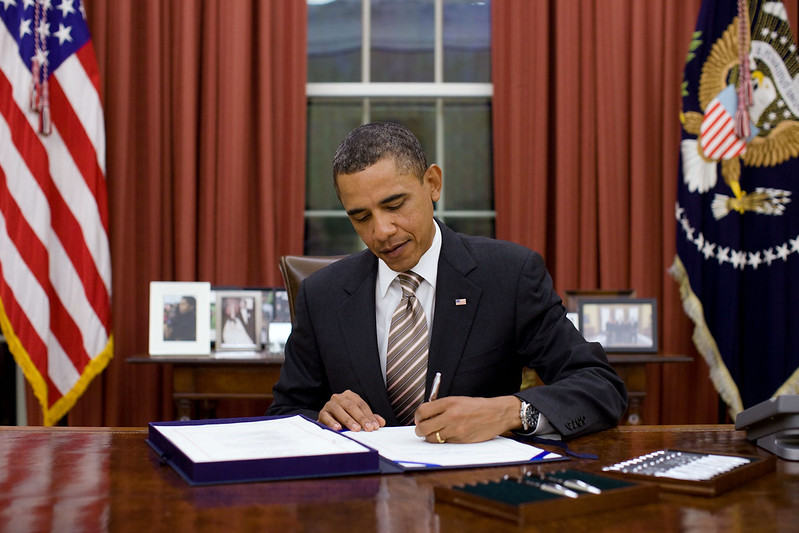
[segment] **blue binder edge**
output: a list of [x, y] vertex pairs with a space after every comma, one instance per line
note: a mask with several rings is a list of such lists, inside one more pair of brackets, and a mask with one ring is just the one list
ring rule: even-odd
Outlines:
[[[392, 461], [380, 456], [378, 451], [359, 442], [367, 450], [362, 453], [334, 454], [319, 456], [302, 456], [286, 458], [271, 458], [248, 460], [224, 461], [209, 463], [195, 463], [161, 433], [156, 429], [160, 426], [174, 426], [224, 424], [285, 418], [299, 416], [327, 431], [334, 431], [326, 426], [303, 415], [270, 416], [201, 420], [154, 422], [148, 423], [148, 437], [145, 441], [159, 457], [160, 461], [173, 469], [188, 483], [193, 486], [315, 478], [376, 474], [390, 474], [471, 468], [485, 468], [547, 462], [568, 461], [570, 457], [563, 455], [551, 458], [546, 458], [551, 452], [546, 450], [528, 460], [487, 464], [442, 466], [436, 465], [404, 466], [401, 462]], [[345, 439], [350, 437], [335, 431]]]
[[[341, 476], [380, 473], [380, 457], [377, 451], [366, 446], [363, 453], [332, 454], [319, 456], [303, 456], [283, 458], [268, 458], [248, 460], [222, 461], [210, 463], [195, 463], [157, 429], [161, 426], [179, 426], [235, 423], [285, 418], [289, 416], [253, 417], [201, 420], [159, 422], [148, 423], [148, 437], [145, 441], [158, 455], [162, 463], [169, 465], [185, 480], [191, 485], [204, 485]], [[302, 415], [308, 421], [326, 430], [333, 431], [325, 426]]]

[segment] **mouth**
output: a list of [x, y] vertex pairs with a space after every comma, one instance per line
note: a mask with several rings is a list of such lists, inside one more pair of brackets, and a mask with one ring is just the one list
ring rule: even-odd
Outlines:
[[380, 254], [388, 258], [395, 258], [401, 254], [405, 247], [408, 241], [405, 241], [395, 245], [387, 246], [380, 250]]

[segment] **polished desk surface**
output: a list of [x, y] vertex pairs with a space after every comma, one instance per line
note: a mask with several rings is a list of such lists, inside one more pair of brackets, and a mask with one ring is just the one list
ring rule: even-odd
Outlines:
[[[432, 488], [495, 479], [507, 473], [520, 474], [522, 467], [501, 467], [417, 473], [191, 487], [169, 467], [161, 465], [155, 453], [145, 444], [146, 430], [129, 428], [24, 428], [0, 427], [0, 531], [258, 531], [411, 532], [516, 531], [521, 529], [514, 523], [443, 504], [435, 505]], [[548, 521], [526, 527], [525, 531], [629, 531], [633, 532], [664, 531], [728, 532], [733, 531], [797, 531], [799, 520], [799, 463], [778, 460], [776, 471], [714, 498], [661, 493], [658, 503]], [[730, 426], [626, 426], [571, 441], [573, 451], [598, 454], [599, 460], [575, 460], [541, 466], [542, 470], [556, 470], [565, 466], [596, 471], [609, 464], [664, 447], [769, 456], [756, 448]]]

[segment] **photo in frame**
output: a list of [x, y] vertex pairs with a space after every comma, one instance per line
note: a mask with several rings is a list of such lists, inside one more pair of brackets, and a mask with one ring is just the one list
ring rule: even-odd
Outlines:
[[216, 302], [215, 306], [216, 324], [216, 335], [215, 348], [216, 352], [225, 351], [257, 351], [261, 349], [262, 297], [262, 290], [216, 290]]
[[647, 353], [658, 351], [657, 321], [657, 299], [621, 297], [623, 298], [587, 298], [579, 300], [579, 330], [588, 342], [599, 342], [608, 353], [620, 353], [624, 352]]
[[155, 281], [150, 283], [149, 344], [149, 352], [151, 356], [178, 355], [210, 355], [210, 326], [206, 318], [210, 312], [210, 282], [171, 282]]
[[261, 342], [269, 353], [280, 354], [284, 352], [285, 344], [291, 331], [291, 321], [287, 290], [282, 288], [263, 289], [262, 296], [262, 315]]

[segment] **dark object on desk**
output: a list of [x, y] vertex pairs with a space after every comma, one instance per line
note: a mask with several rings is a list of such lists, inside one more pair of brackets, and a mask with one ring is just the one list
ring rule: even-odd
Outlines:
[[799, 461], [799, 395], [783, 395], [760, 403], [738, 414], [735, 424], [736, 430], [747, 430], [747, 440], [758, 442], [756, 444], [783, 459], [795, 461]]
[[658, 483], [663, 490], [703, 496], [717, 496], [750, 480], [775, 471], [775, 457], [764, 457], [727, 454], [713, 454], [701, 452], [669, 449], [663, 449], [635, 457], [603, 468], [603, 472], [626, 479], [637, 481], [648, 481]]
[[[520, 478], [506, 476], [501, 480], [451, 487], [434, 487], [436, 504], [443, 503], [467, 508], [474, 511], [510, 520], [522, 525], [535, 522], [545, 515], [547, 520], [580, 515], [648, 503], [658, 500], [658, 485], [625, 481], [602, 475], [575, 470], [566, 470], [543, 474], [543, 478], [528, 474]], [[563, 480], [579, 480], [601, 490], [600, 494], [581, 492], [575, 497], [556, 494], [525, 482], [527, 478], [541, 481], [546, 485], [548, 474]]]
[[[319, 423], [301, 416], [293, 417], [261, 417], [150, 423], [146, 442], [159, 456], [161, 461], [171, 467], [191, 485], [250, 482], [305, 478], [313, 478], [372, 473], [380, 473], [380, 459], [377, 451], [359, 444]], [[217, 451], [204, 448], [208, 437], [196, 438], [194, 432], [187, 437], [183, 435], [170, 435], [169, 428], [200, 426], [220, 429], [218, 435], [225, 431], [224, 424], [243, 424], [285, 420], [299, 418], [311, 439], [321, 431], [326, 431], [330, 438], [341, 442], [337, 445], [330, 443], [330, 453], [311, 455], [287, 455], [270, 453], [268, 444], [264, 443], [264, 448], [257, 456], [232, 454], [224, 454], [227, 459], [214, 459]], [[230, 444], [213, 438], [212, 446], [217, 449]], [[250, 428], [245, 433], [247, 439], [257, 438], [257, 430]], [[251, 446], [252, 442], [246, 442], [244, 447]], [[196, 459], [204, 455], [208, 460]], [[186, 439], [192, 444], [185, 445]]]

